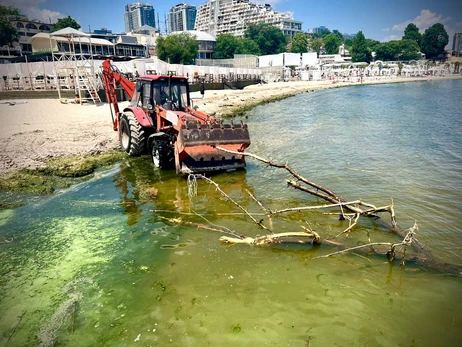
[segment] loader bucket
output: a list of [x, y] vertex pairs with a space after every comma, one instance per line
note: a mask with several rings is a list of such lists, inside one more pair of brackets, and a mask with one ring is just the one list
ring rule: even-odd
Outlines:
[[246, 124], [223, 124], [205, 125], [193, 122], [182, 126], [179, 132], [176, 144], [177, 156], [177, 173], [185, 174], [238, 169], [246, 167], [244, 155], [239, 155], [226, 152], [213, 147], [218, 146], [233, 151], [241, 152], [250, 145], [250, 139], [248, 129]]

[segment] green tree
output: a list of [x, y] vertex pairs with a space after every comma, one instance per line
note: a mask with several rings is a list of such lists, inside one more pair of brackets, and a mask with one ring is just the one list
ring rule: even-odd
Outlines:
[[414, 40], [420, 48], [422, 40], [422, 35], [419, 31], [418, 27], [415, 24], [411, 23], [409, 24], [408, 24], [404, 31], [404, 36], [401, 38], [404, 40]]
[[256, 42], [262, 55], [278, 54], [284, 52], [287, 42], [287, 38], [283, 33], [281, 29], [265, 23], [250, 24], [245, 31], [244, 38], [250, 39]]
[[444, 27], [441, 23], [437, 23], [430, 27], [431, 28], [426, 29], [422, 37], [422, 41], [421, 50], [425, 54], [427, 59], [435, 60], [439, 58], [444, 58], [445, 52], [445, 47], [449, 41], [449, 37]]
[[239, 45], [239, 39], [235, 36], [231, 34], [220, 34], [216, 39], [216, 46], [214, 56], [217, 59], [226, 59], [233, 58], [236, 51]]
[[317, 39], [312, 39], [309, 45], [312, 51], [313, 51], [319, 54], [317, 55], [319, 56], [320, 51], [324, 44], [323, 40], [320, 38], [315, 38]]
[[375, 59], [378, 60], [388, 61], [395, 60], [399, 60], [399, 55], [401, 51], [401, 46], [400, 41], [396, 40], [392, 41], [386, 42], [380, 44], [375, 50], [376, 54]]
[[367, 47], [370, 52], [376, 52], [379, 47], [382, 43], [379, 41], [371, 39], [366, 39], [366, 43]]
[[324, 47], [327, 54], [338, 54], [339, 48], [343, 41], [339, 36], [334, 33], [331, 33], [324, 38]]
[[308, 50], [308, 39], [306, 35], [302, 33], [298, 32], [300, 33], [295, 34], [291, 42], [290, 52], [295, 53], [306, 53]]
[[362, 32], [363, 31], [359, 31], [354, 38], [352, 44], [351, 54], [353, 63], [354, 62], [365, 62], [369, 63], [371, 60], [371, 54], [367, 46], [366, 38]]
[[411, 39], [405, 39], [401, 40], [401, 51], [398, 60], [406, 60], [404, 61], [413, 60], [417, 60], [421, 58], [420, 52], [420, 48], [418, 44], [415, 40]]
[[53, 32], [69, 27], [79, 30], [81, 27], [72, 17], [68, 16], [68, 17], [58, 19], [52, 30]]
[[322, 31], [319, 35], [320, 38], [324, 38], [330, 34], [331, 34], [331, 31], [328, 29], [326, 29]]
[[246, 38], [242, 38], [238, 39], [238, 46], [236, 49], [235, 54], [244, 54], [261, 55], [260, 50], [258, 44], [254, 41], [250, 39]]
[[334, 29], [332, 32], [333, 35], [337, 36], [341, 43], [340, 44], [344, 43], [345, 40], [343, 34], [341, 34], [338, 30]]
[[178, 34], [172, 34], [166, 37], [159, 36], [157, 40], [157, 55], [159, 59], [166, 61], [172, 64], [177, 64], [190, 65], [194, 64], [199, 49], [196, 37], [186, 32], [183, 32]]
[[420, 58], [419, 47], [416, 41], [408, 39], [410, 40], [397, 40], [386, 42], [380, 44], [376, 51], [376, 59], [385, 61], [398, 60], [416, 60]]
[[10, 6], [0, 6], [0, 46], [8, 45], [13, 42], [18, 41], [19, 37], [16, 29], [10, 22], [11, 19], [18, 18], [25, 18], [25, 16], [21, 15], [18, 9], [14, 7]]

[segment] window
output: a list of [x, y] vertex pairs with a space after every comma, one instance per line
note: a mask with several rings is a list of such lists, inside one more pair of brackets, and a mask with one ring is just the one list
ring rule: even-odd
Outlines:
[[146, 108], [147, 108], [148, 105], [152, 105], [151, 92], [151, 83], [149, 82], [145, 82], [143, 85], [143, 89], [142, 93], [143, 99], [143, 107]]
[[17, 28], [24, 28], [24, 24], [20, 22], [19, 21], [16, 25]]
[[26, 23], [26, 28], [28, 29], [32, 29], [37, 30], [37, 28], [34, 24], [30, 23], [28, 23], [27, 25]]
[[49, 31], [51, 30], [49, 26], [45, 25], [41, 25], [39, 28], [40, 30], [45, 31]]

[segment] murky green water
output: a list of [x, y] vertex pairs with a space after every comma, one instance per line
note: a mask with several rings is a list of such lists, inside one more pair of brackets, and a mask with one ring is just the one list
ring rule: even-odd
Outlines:
[[[146, 157], [123, 162], [92, 180], [25, 207], [0, 213], [0, 344], [11, 346], [59, 345], [72, 346], [459, 346], [462, 323], [461, 278], [423, 269], [410, 262], [404, 270], [398, 264], [390, 265], [384, 257], [349, 254], [327, 259], [313, 258], [335, 251], [335, 246], [283, 245], [269, 247], [227, 246], [219, 244], [220, 233], [170, 221], [164, 218], [178, 218], [190, 222], [222, 225], [252, 236], [265, 233], [205, 182], [198, 182], [198, 195], [190, 201], [186, 180], [171, 173], [154, 171]], [[350, 199], [360, 198], [377, 205], [388, 204], [393, 197], [399, 223], [404, 229], [419, 223], [419, 239], [430, 247], [438, 258], [460, 265], [462, 244], [460, 222], [462, 159], [460, 99], [461, 81], [349, 88], [306, 94], [253, 109], [248, 120], [253, 143], [250, 151], [277, 161], [287, 161], [302, 174]], [[229, 195], [260, 218], [261, 209], [247, 196], [246, 188], [272, 209], [322, 203], [314, 198], [285, 185], [286, 173], [249, 160], [247, 170], [212, 177]], [[347, 222], [317, 212], [288, 214], [264, 223], [276, 232], [298, 231], [307, 223], [324, 238], [346, 229]], [[337, 241], [353, 246], [367, 241], [368, 230], [372, 241], [400, 241], [372, 220], [362, 220], [349, 237]]]

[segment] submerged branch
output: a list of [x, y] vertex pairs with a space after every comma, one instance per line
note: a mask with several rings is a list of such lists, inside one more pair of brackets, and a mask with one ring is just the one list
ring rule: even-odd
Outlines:
[[267, 227], [263, 225], [262, 220], [261, 221], [257, 221], [248, 211], [236, 202], [227, 194], [221, 189], [217, 183], [203, 175], [199, 174], [192, 175], [192, 176], [206, 180], [209, 183], [215, 186], [217, 190], [218, 191], [229, 201], [239, 208], [240, 209], [255, 223], [262, 228], [271, 232]]
[[[288, 238], [311, 238], [313, 244], [320, 244], [320, 238], [318, 234], [311, 232], [306, 231], [304, 232], [290, 232], [267, 235], [255, 238], [247, 237], [244, 239], [240, 239], [232, 238], [224, 236], [220, 238], [220, 242], [231, 244], [243, 244], [254, 245], [258, 246], [277, 243], [283, 243], [288, 242], [293, 243], [294, 241]], [[296, 242], [302, 243], [306, 243], [298, 239]]]

